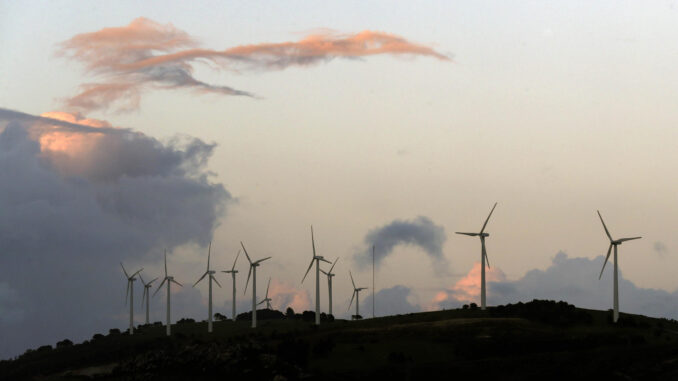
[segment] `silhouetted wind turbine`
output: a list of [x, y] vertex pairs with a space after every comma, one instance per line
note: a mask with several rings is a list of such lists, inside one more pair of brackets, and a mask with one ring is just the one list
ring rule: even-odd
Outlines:
[[257, 304], [259, 305], [264, 303], [265, 301], [266, 305], [267, 310], [268, 309], [272, 309], [270, 302], [273, 300], [270, 297], [269, 299], [268, 293], [269, 291], [271, 278], [269, 277], [266, 293], [265, 298]]
[[313, 265], [314, 261], [316, 265], [316, 294], [315, 317], [315, 324], [318, 325], [320, 324], [320, 301], [319, 278], [319, 262], [323, 261], [327, 263], [331, 263], [323, 258], [322, 256], [317, 256], [315, 248], [313, 231], [313, 227], [311, 226], [312, 245], [313, 255], [312, 259], [306, 272], [302, 279], [302, 283], [304, 282], [305, 278]]
[[484, 310], [486, 309], [486, 292], [485, 269], [486, 261], [488, 269], [490, 267], [489, 262], [486, 251], [485, 242], [485, 238], [489, 237], [489, 233], [485, 233], [484, 231], [491, 216], [493, 212], [497, 205], [496, 201], [491, 211], [482, 227], [481, 231], [477, 233], [456, 232], [456, 234], [459, 234], [471, 236], [479, 236], [481, 241], [481, 304], [481, 309]]
[[240, 250], [239, 250], [233, 264], [233, 266], [231, 270], [221, 271], [225, 273], [230, 273], [232, 276], [233, 285], [232, 290], [233, 295], [232, 298], [232, 318], [235, 322], [236, 316], [236, 275], [238, 272], [238, 270], [235, 270], [235, 266], [240, 253]]
[[141, 272], [143, 268], [137, 271], [130, 276], [126, 271], [121, 262], [120, 264], [127, 279], [127, 284], [125, 304], [127, 303], [129, 297], [130, 303], [130, 307], [129, 330], [129, 334], [132, 335], [134, 330], [133, 319], [133, 283], [136, 279], [135, 276]]
[[175, 280], [173, 276], [168, 276], [167, 271], [166, 250], [164, 257], [165, 265], [165, 276], [163, 280], [154, 293], [153, 296], [155, 296], [162, 287], [167, 281], [167, 301], [166, 324], [166, 334], [169, 336], [171, 333], [171, 317], [170, 312], [171, 300], [170, 295], [171, 297], [171, 283], [175, 283], [181, 287], [184, 287], [180, 283]]
[[256, 328], [256, 269], [260, 264], [262, 262], [272, 257], [268, 257], [252, 262], [242, 242], [241, 241], [241, 246], [250, 264], [250, 268], [248, 274], [246, 285], [244, 292], [246, 292], [247, 287], [249, 283], [250, 275], [252, 275], [253, 284], [252, 293], [252, 328]]
[[367, 289], [366, 287], [362, 287], [360, 288], [356, 287], [354, 280], [350, 271], [349, 272], [350, 276], [354, 290], [352, 296], [351, 301], [348, 308], [349, 310], [355, 296], [356, 302], [356, 312], [355, 317], [357, 318], [359, 315], [359, 292]]
[[209, 274], [208, 299], [208, 332], [212, 333], [213, 329], [212, 303], [212, 281], [216, 282], [216, 283], [221, 289], [221, 286], [214, 276], [215, 272], [216, 271], [210, 270], [211, 243], [210, 241], [208, 252], [207, 270], [193, 286], [194, 287]]
[[618, 265], [617, 258], [618, 246], [627, 241], [634, 240], [642, 238], [643, 237], [619, 238], [621, 239], [614, 240], [608, 230], [599, 211], [597, 211], [602, 224], [603, 224], [604, 230], [610, 241], [610, 245], [608, 249], [607, 255], [599, 276], [599, 280], [602, 276], [602, 273], [609, 258], [613, 247], [614, 247], [614, 263], [613, 286], [614, 290], [613, 301], [614, 308], [613, 313], [613, 322], [617, 323], [619, 315], [618, 281]]
[[144, 292], [143, 290], [141, 305], [142, 303], [142, 307], [144, 303], [144, 298], [146, 301], [146, 307], [145, 324], [149, 324], [150, 323], [149, 318], [149, 303], [150, 297], [149, 292], [153, 282], [159, 278], [155, 278], [147, 283], [146, 284], [140, 274], [139, 276], [144, 287]]
[[328, 271], [326, 273], [324, 270], [320, 269], [321, 272], [327, 276], [328, 280], [328, 290], [329, 310], [329, 315], [333, 315], [332, 304], [332, 279], [335, 275], [332, 271], [332, 270], [336, 264], [339, 259], [339, 257], [337, 257], [337, 258], [332, 265]]

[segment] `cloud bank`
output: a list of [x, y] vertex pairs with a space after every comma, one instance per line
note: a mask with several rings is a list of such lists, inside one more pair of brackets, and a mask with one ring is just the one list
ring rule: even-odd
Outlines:
[[442, 251], [442, 247], [446, 239], [444, 227], [436, 225], [427, 217], [420, 216], [412, 220], [395, 220], [388, 224], [370, 231], [364, 239], [366, 249], [356, 254], [353, 258], [357, 264], [364, 267], [372, 264], [372, 247], [375, 246], [375, 264], [379, 266], [387, 256], [392, 253], [394, 248], [399, 245], [413, 245], [420, 248], [433, 260], [434, 268], [437, 273], [443, 273], [447, 271], [448, 265]]
[[0, 358], [17, 354], [25, 349], [67, 338], [77, 341], [122, 323], [119, 315], [124, 301], [125, 282], [117, 262], [136, 263], [147, 261], [161, 262], [163, 248], [172, 249], [185, 244], [207, 245], [231, 198], [230, 193], [220, 184], [212, 183], [205, 166], [215, 147], [196, 138], [182, 137], [163, 142], [138, 132], [113, 128], [105, 122], [65, 113], [50, 113], [40, 117], [32, 116], [0, 109], [0, 247], [0, 328], [3, 338], [0, 342]]
[[[397, 285], [390, 288], [378, 290], [375, 301], [375, 316], [386, 316], [418, 312], [422, 311], [415, 296], [410, 288], [402, 285]], [[360, 309], [362, 317], [372, 317], [372, 303], [373, 295], [370, 291], [361, 302]], [[354, 314], [355, 310], [351, 308], [350, 314]]]
[[79, 93], [65, 100], [67, 108], [80, 111], [89, 111], [114, 107], [118, 112], [137, 110], [143, 92], [149, 87], [169, 89], [191, 89], [199, 92], [254, 97], [252, 93], [227, 86], [211, 84], [196, 79], [193, 73], [195, 63], [200, 62], [209, 64], [212, 68], [235, 72], [246, 71], [280, 70], [293, 66], [307, 66], [340, 58], [352, 59], [383, 54], [403, 56], [427, 56], [446, 61], [450, 58], [426, 46], [410, 42], [399, 36], [387, 33], [366, 30], [355, 34], [339, 34], [328, 31], [311, 34], [296, 42], [266, 43], [236, 46], [223, 50], [201, 49], [197, 40], [170, 24], [163, 25], [145, 18], [137, 18], [126, 26], [105, 28], [95, 32], [79, 34], [61, 44], [57, 54], [83, 63], [89, 73], [103, 81], [83, 84]]
[[[488, 305], [495, 305], [540, 299], [563, 300], [582, 308], [605, 310], [612, 308], [613, 287], [612, 282], [613, 271], [606, 268], [601, 280], [598, 280], [598, 274], [604, 262], [604, 256], [599, 256], [593, 259], [583, 258], [571, 258], [560, 251], [553, 259], [552, 264], [545, 270], [535, 269], [527, 272], [522, 278], [512, 281], [506, 279], [501, 270], [494, 268], [490, 271], [487, 285], [488, 289]], [[623, 312], [678, 319], [678, 290], [671, 292], [662, 290], [641, 288], [623, 277], [624, 272], [620, 271], [619, 282], [620, 310]], [[463, 304], [471, 302], [479, 303], [479, 262], [474, 267], [465, 278], [457, 282], [451, 287], [438, 293], [433, 301], [433, 308], [456, 308]]]

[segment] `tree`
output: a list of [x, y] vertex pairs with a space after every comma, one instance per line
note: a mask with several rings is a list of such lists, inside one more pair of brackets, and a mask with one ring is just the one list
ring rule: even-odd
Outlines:
[[223, 321], [227, 320], [227, 318], [226, 316], [218, 312], [214, 314], [214, 319], [218, 321]]
[[289, 306], [286, 310], [286, 311], [285, 315], [287, 319], [293, 319], [295, 318], [295, 314], [294, 310], [290, 307]]
[[57, 342], [56, 347], [59, 348], [63, 348], [73, 346], [73, 342], [72, 341], [68, 339], [64, 339], [64, 340]]

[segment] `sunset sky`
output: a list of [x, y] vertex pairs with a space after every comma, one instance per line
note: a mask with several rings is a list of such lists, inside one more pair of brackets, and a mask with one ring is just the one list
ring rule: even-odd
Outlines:
[[[167, 247], [170, 272], [184, 285], [173, 298], [173, 317], [206, 318], [206, 286], [190, 287], [204, 271], [210, 239], [215, 269], [230, 269], [242, 240], [253, 258], [273, 257], [257, 270], [260, 299], [270, 276], [274, 308], [313, 309], [314, 276], [300, 282], [311, 258], [310, 225], [314, 227], [319, 254], [338, 262], [333, 286], [335, 315], [347, 319], [351, 270], [359, 286], [371, 287], [370, 245], [377, 245], [377, 315], [456, 307], [478, 299], [480, 240], [453, 234], [457, 231], [479, 231], [494, 202], [499, 203], [488, 225], [489, 304], [505, 303], [536, 298], [562, 299], [581, 307], [607, 309], [612, 306], [612, 266], [597, 279], [609, 244], [595, 210], [600, 210], [614, 237], [644, 236], [620, 247], [620, 311], [678, 318], [678, 237], [678, 12], [674, 1], [521, 1], [426, 2], [342, 1], [119, 2], [115, 3], [29, 1], [0, 3], [0, 333], [0, 359], [68, 337], [78, 341], [126, 324], [125, 280], [118, 262], [150, 279], [162, 275], [162, 252]], [[215, 311], [230, 314], [230, 277], [222, 273], [215, 295]], [[238, 261], [238, 311], [247, 311], [251, 294], [242, 295], [247, 269], [243, 256]], [[163, 320], [164, 299], [152, 300], [151, 320]], [[371, 316], [371, 289], [361, 294], [361, 314]], [[326, 278], [321, 279], [322, 310], [327, 310]]]

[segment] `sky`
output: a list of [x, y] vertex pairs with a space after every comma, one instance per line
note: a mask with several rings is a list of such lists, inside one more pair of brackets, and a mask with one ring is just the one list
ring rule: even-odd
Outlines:
[[[643, 236], [620, 247], [620, 311], [678, 318], [678, 281], [675, 276], [678, 216], [678, 151], [674, 150], [678, 135], [678, 16], [675, 1], [554, 1], [404, 2], [406, 1], [158, 2], [104, 4], [79, 1], [0, 2], [0, 337], [0, 359], [15, 356], [30, 348], [68, 338], [79, 342], [112, 327], [126, 328], [125, 281], [119, 262], [150, 279], [163, 275], [163, 252], [167, 249], [169, 270], [185, 287], [173, 290], [173, 316], [204, 319], [207, 312], [206, 284], [191, 287], [204, 271], [209, 241], [215, 270], [229, 270], [243, 241], [252, 259], [273, 256], [257, 271], [259, 293], [270, 276], [274, 308], [313, 309], [314, 277], [301, 281], [312, 255], [309, 228], [313, 224], [317, 253], [337, 262], [333, 284], [335, 315], [348, 318], [351, 295], [350, 269], [358, 286], [370, 287], [361, 293], [361, 314], [371, 317], [371, 247], [376, 246], [376, 315], [450, 308], [478, 300], [480, 242], [455, 231], [479, 231], [494, 202], [499, 203], [488, 225], [488, 303], [498, 304], [542, 298], [564, 300], [585, 308], [609, 309], [612, 302], [612, 265], [597, 279], [609, 244], [595, 210], [600, 210], [613, 237]], [[230, 315], [231, 295], [230, 276], [222, 273], [215, 295], [215, 311]], [[238, 311], [247, 311], [251, 294], [243, 294], [247, 267], [242, 255], [237, 262]], [[157, 295], [151, 302], [151, 320], [163, 320], [164, 299]], [[326, 280], [322, 279], [321, 305], [326, 311]], [[143, 311], [136, 305], [136, 322], [142, 322]], [[137, 281], [134, 300], [140, 301], [141, 289]]]

